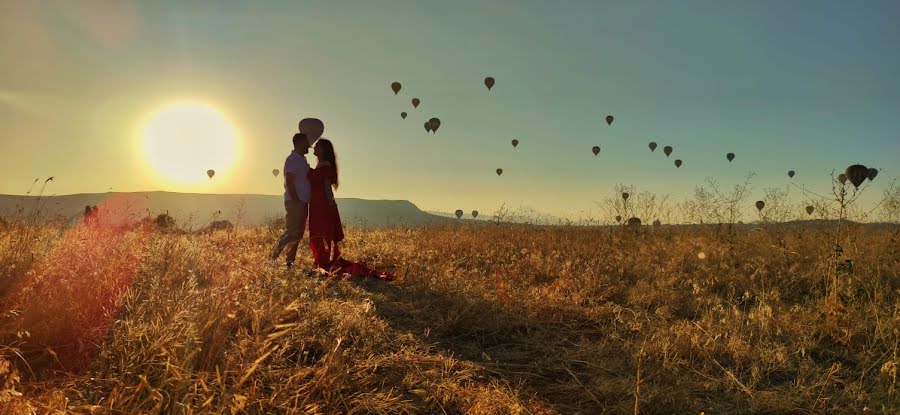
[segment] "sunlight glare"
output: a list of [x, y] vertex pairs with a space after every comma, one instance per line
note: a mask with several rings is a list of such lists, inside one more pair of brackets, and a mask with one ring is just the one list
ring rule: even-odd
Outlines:
[[152, 115], [144, 125], [142, 133], [144, 158], [153, 170], [165, 179], [176, 184], [200, 183], [210, 180], [205, 172], [210, 169], [215, 170], [218, 178], [234, 163], [238, 152], [238, 143], [236, 130], [223, 114], [209, 105], [193, 102], [179, 102], [167, 106]]

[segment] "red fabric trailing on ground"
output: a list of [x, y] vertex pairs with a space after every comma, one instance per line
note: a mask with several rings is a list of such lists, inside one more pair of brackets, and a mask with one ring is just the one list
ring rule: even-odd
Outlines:
[[368, 266], [365, 262], [353, 262], [342, 258], [338, 244], [333, 241], [327, 241], [323, 238], [311, 238], [310, 243], [310, 247], [313, 254], [314, 262], [315, 266], [322, 269], [337, 278], [357, 278], [368, 277], [388, 281], [393, 281], [396, 277], [391, 273]]
[[368, 266], [365, 262], [352, 262], [342, 258], [340, 258], [332, 263], [330, 270], [335, 276], [342, 277], [347, 277], [351, 278], [356, 277], [368, 277], [388, 281], [393, 281], [396, 277], [391, 273]]

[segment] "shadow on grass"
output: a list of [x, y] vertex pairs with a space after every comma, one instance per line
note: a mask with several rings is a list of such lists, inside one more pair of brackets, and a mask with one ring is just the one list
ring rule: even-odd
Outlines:
[[620, 341], [607, 338], [595, 324], [573, 321], [563, 324], [547, 319], [533, 319], [480, 298], [441, 293], [417, 286], [367, 280], [357, 282], [358, 286], [369, 292], [379, 315], [397, 329], [411, 333], [435, 349], [475, 363], [494, 375], [513, 384], [520, 384], [539, 398], [553, 405], [562, 413], [592, 413], [621, 412], [633, 404], [633, 358]]

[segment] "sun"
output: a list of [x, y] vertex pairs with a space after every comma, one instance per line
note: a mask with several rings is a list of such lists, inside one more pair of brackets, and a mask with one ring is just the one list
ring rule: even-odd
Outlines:
[[212, 180], [207, 175], [207, 170], [213, 170], [218, 178], [232, 166], [238, 155], [238, 140], [236, 130], [225, 115], [210, 105], [196, 102], [176, 102], [168, 105], [151, 115], [143, 125], [142, 136], [142, 155], [152, 169], [165, 179], [176, 184], [194, 184]]

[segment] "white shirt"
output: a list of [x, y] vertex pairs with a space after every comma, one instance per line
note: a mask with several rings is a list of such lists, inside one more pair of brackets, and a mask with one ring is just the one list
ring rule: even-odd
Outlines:
[[292, 200], [290, 193], [287, 188], [286, 173], [292, 173], [294, 177], [294, 185], [297, 195], [301, 201], [309, 203], [311, 191], [309, 181], [307, 176], [310, 166], [304, 156], [292, 151], [285, 161], [283, 171], [285, 175], [285, 186], [284, 201]]

